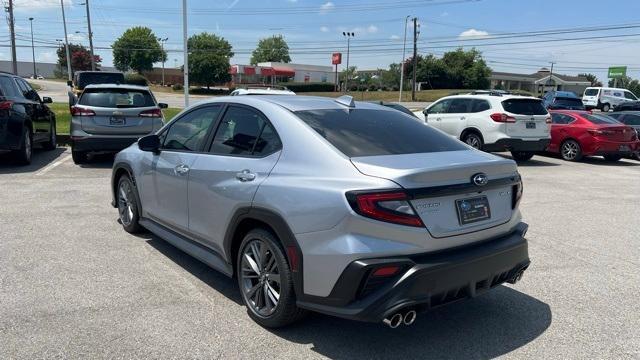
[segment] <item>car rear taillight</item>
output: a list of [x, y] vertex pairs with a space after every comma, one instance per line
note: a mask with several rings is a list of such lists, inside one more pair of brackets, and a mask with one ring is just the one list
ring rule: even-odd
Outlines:
[[588, 129], [587, 132], [593, 136], [599, 136], [614, 135], [615, 133], [614, 131], [595, 129]]
[[490, 115], [490, 116], [493, 121], [503, 123], [515, 123], [516, 119], [514, 117], [504, 113], [494, 113]]
[[517, 183], [517, 184], [513, 186], [512, 203], [512, 209], [515, 209], [518, 205], [520, 200], [521, 200], [523, 193], [523, 184], [521, 180]]
[[545, 123], [547, 124], [551, 124], [552, 122], [552, 118], [550, 115], [545, 118]]
[[90, 109], [85, 108], [78, 106], [72, 106], [70, 109], [72, 117], [73, 116], [94, 116], [96, 115], [94, 111]]
[[0, 101], [0, 110], [9, 110], [11, 109], [13, 105], [13, 101]]
[[149, 110], [146, 110], [139, 113], [139, 116], [142, 117], [146, 117], [157, 118], [162, 117], [162, 113], [160, 109], [153, 109]]
[[347, 197], [351, 206], [355, 212], [363, 216], [377, 220], [403, 225], [418, 227], [424, 227], [423, 223], [410, 204], [407, 195], [403, 192], [378, 192], [370, 193], [348, 192]]

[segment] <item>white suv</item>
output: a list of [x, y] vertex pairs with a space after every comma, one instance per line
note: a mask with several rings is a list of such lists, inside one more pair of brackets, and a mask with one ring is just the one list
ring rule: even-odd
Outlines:
[[539, 98], [511, 95], [491, 92], [479, 94], [475, 93], [449, 96], [442, 98], [425, 109], [422, 114], [426, 123], [448, 134], [457, 138], [475, 148], [487, 151], [510, 151], [516, 161], [525, 161], [530, 159], [535, 152], [544, 151], [550, 143], [550, 126], [551, 118]]

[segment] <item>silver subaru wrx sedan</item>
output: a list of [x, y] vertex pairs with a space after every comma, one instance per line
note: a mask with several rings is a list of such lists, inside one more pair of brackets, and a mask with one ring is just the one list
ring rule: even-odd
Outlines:
[[120, 221], [127, 232], [150, 231], [226, 275], [236, 277], [250, 317], [264, 327], [281, 327], [300, 319], [308, 310], [355, 320], [383, 323], [393, 328], [414, 323], [417, 313], [462, 299], [474, 297], [505, 282], [516, 283], [530, 263], [525, 235], [528, 226], [522, 222], [518, 207], [523, 187], [514, 161], [476, 150], [395, 109], [365, 102], [354, 102], [351, 97], [329, 98], [281, 95], [273, 96], [222, 97], [202, 102], [184, 110], [155, 134], [146, 136], [116, 156], [112, 176], [113, 206], [118, 208]]

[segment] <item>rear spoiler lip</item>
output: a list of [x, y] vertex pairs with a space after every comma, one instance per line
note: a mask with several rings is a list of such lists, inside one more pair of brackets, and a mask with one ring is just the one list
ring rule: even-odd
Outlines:
[[404, 190], [410, 199], [415, 199], [437, 197], [472, 192], [476, 192], [516, 185], [522, 181], [520, 174], [515, 174], [515, 175], [489, 180], [485, 186], [478, 186], [469, 181], [470, 182], [448, 185], [444, 185], [429, 187], [406, 189]]

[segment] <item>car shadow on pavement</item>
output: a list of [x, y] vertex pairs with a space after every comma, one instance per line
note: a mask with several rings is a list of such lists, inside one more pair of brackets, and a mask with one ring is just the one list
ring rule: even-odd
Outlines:
[[[519, 167], [548, 167], [559, 166], [561, 165], [556, 163], [544, 161], [544, 157], [539, 156], [541, 155], [536, 155], [531, 159], [527, 161], [518, 162], [517, 165]], [[506, 159], [514, 160], [511, 156], [506, 153], [502, 154], [495, 154]]]
[[95, 154], [90, 154], [87, 162], [78, 166], [82, 168], [101, 169], [112, 168], [115, 157], [115, 153], [99, 153]]
[[492, 358], [509, 353], [529, 343], [545, 332], [552, 322], [552, 312], [547, 304], [525, 294], [505, 286], [501, 286], [477, 298], [443, 307], [430, 312], [420, 314], [413, 325], [391, 329], [381, 324], [362, 323], [335, 318], [318, 314], [311, 314], [305, 321], [282, 330], [272, 330], [273, 333], [287, 340], [302, 344], [310, 344], [313, 350], [322, 355], [330, 358], [359, 359], [389, 358], [408, 359], [443, 358], [481, 359]]
[[581, 160], [581, 162], [600, 166], [628, 167], [640, 166], [640, 161], [632, 159], [628, 159], [624, 158], [618, 161], [613, 162], [605, 160], [604, 158], [598, 157], [586, 157]]
[[150, 233], [137, 234], [137, 236], [146, 240], [149, 245], [153, 247], [165, 256], [203, 282], [218, 292], [239, 305], [243, 305], [240, 293], [236, 281], [217, 271], [206, 265], [193, 257], [156, 236]]
[[30, 165], [19, 165], [14, 162], [9, 153], [0, 153], [0, 174], [7, 174], [30, 173], [36, 172], [38, 171], [62, 157], [66, 150], [64, 147], [59, 147], [49, 152], [39, 148], [33, 148], [32, 161]]

